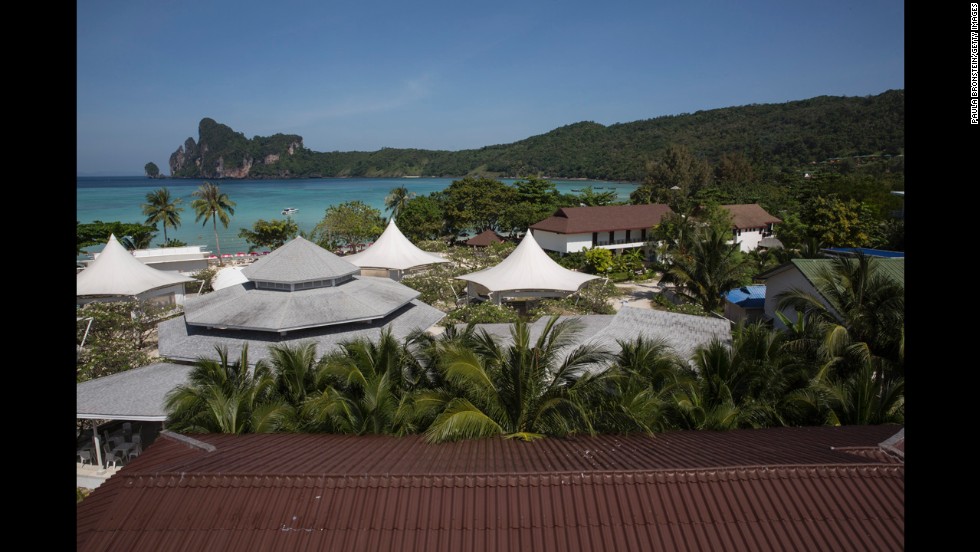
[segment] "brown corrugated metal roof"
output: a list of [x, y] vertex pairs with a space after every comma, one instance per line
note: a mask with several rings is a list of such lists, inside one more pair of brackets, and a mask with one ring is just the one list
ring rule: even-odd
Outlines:
[[529, 226], [534, 229], [564, 234], [585, 233], [650, 228], [659, 224], [664, 216], [673, 211], [665, 204], [644, 204], [637, 205], [600, 206], [590, 207], [567, 207], [558, 209], [553, 216]]
[[359, 437], [324, 435], [207, 435], [195, 437], [217, 448], [209, 453], [163, 437], [78, 504], [77, 550], [421, 550], [637, 550], [641, 549], [764, 550], [896, 550], [904, 547], [904, 463], [885, 463], [830, 447], [872, 448], [897, 431], [896, 425], [834, 428], [787, 428], [722, 432], [675, 432], [648, 436], [606, 436], [594, 438], [548, 439], [531, 443], [493, 439], [431, 445], [416, 437]]
[[731, 214], [734, 228], [738, 229], [757, 228], [761, 228], [766, 226], [771, 223], [781, 223], [782, 220], [770, 214], [757, 204], [734, 204], [720, 206]]

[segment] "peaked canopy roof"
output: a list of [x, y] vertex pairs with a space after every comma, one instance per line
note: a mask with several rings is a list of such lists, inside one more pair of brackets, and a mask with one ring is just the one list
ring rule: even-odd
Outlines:
[[338, 278], [360, 272], [357, 267], [329, 251], [301, 237], [297, 237], [241, 270], [243, 274], [250, 281], [264, 281], [286, 283], [294, 283], [325, 279]]
[[211, 284], [212, 291], [217, 291], [235, 285], [247, 282], [248, 278], [242, 273], [245, 267], [233, 266], [228, 266], [219, 270], [212, 279]]
[[549, 257], [541, 248], [529, 230], [516, 249], [506, 258], [494, 267], [457, 277], [459, 279], [473, 282], [481, 285], [492, 291], [517, 290], [556, 290], [573, 292], [577, 290], [586, 282], [598, 278], [598, 276], [583, 274], [563, 268]]
[[391, 219], [385, 230], [375, 242], [364, 251], [344, 257], [344, 260], [359, 267], [382, 268], [401, 270], [406, 270], [414, 267], [437, 263], [444, 263], [449, 261], [439, 256], [424, 251], [413, 244], [403, 235], [396, 225], [394, 219]]
[[158, 270], [141, 262], [131, 255], [118, 241], [114, 235], [110, 235], [109, 239], [101, 254], [82, 271], [76, 275], [76, 295], [80, 297], [105, 296], [136, 296], [142, 293], [164, 287], [195, 281], [192, 278]]

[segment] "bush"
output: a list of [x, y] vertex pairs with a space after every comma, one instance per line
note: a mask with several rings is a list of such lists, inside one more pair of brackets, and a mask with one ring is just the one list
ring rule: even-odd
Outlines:
[[196, 282], [189, 282], [185, 283], [185, 293], [192, 295], [197, 294], [200, 288], [200, 294], [204, 294], [213, 291], [211, 283], [218, 270], [218, 267], [209, 267], [191, 275], [197, 281], [203, 281], [203, 288], [201, 284]]
[[514, 309], [506, 306], [498, 306], [488, 301], [475, 304], [469, 304], [459, 308], [449, 313], [446, 318], [447, 323], [514, 323], [518, 321], [520, 317], [518, 312]]
[[652, 302], [653, 307], [662, 310], [684, 314], [703, 316], [709, 316], [709, 313], [700, 305], [692, 303], [688, 303], [674, 304], [662, 294], [656, 294]]
[[615, 310], [608, 300], [619, 293], [617, 289], [611, 282], [602, 280], [593, 280], [585, 285], [577, 294], [559, 299], [542, 299], [537, 306], [528, 313], [528, 318], [536, 319], [542, 316], [563, 315], [615, 314]]

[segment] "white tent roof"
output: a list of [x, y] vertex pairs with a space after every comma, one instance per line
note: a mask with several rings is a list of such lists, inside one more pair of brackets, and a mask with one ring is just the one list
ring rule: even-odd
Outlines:
[[193, 282], [193, 278], [182, 276], [178, 274], [161, 271], [144, 264], [131, 255], [112, 234], [101, 254], [82, 271], [76, 275], [76, 296], [135, 296], [148, 291], [185, 282]]
[[459, 279], [473, 282], [482, 285], [491, 291], [536, 290], [547, 290], [576, 291], [586, 282], [599, 277], [565, 269], [552, 260], [540, 247], [529, 231], [515, 250], [496, 266], [476, 272], [457, 277]]
[[423, 251], [409, 241], [396, 226], [394, 219], [391, 219], [387, 227], [380, 237], [373, 244], [363, 251], [343, 258], [345, 260], [359, 267], [382, 268], [404, 270], [419, 266], [450, 261], [437, 255]]
[[236, 266], [229, 266], [219, 270], [212, 279], [211, 284], [212, 290], [216, 291], [234, 285], [244, 283], [249, 281], [247, 277], [241, 272], [244, 267]]

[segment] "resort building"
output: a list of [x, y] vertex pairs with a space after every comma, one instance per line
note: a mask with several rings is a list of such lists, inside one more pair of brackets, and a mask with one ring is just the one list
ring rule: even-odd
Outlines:
[[185, 283], [196, 282], [193, 278], [176, 273], [159, 270], [138, 260], [118, 242], [115, 236], [111, 235], [101, 253], [84, 269], [76, 274], [76, 293], [78, 305], [99, 301], [112, 301], [145, 300], [163, 306], [175, 306], [185, 303]]
[[196, 246], [167, 247], [148, 249], [138, 249], [131, 252], [135, 258], [147, 265], [162, 271], [171, 271], [189, 275], [208, 268], [209, 258], [213, 254], [206, 250], [204, 245], [194, 245]]
[[550, 217], [531, 225], [530, 229], [542, 249], [563, 253], [579, 252], [587, 248], [599, 247], [615, 251], [646, 246], [649, 239], [650, 230], [659, 224], [664, 216], [673, 211], [665, 204], [646, 204], [642, 205], [628, 205], [560, 208]]
[[540, 439], [529, 443], [500, 437], [429, 445], [422, 436], [361, 436], [318, 434], [206, 434], [187, 437], [165, 431], [142, 453], [76, 506], [76, 551], [117, 550], [322, 550], [473, 551], [488, 550], [582, 551], [589, 550], [903, 550], [905, 545], [904, 428], [893, 425], [874, 426], [792, 427]]
[[360, 337], [377, 338], [383, 328], [390, 328], [397, 339], [416, 329], [427, 329], [445, 316], [443, 312], [417, 300], [419, 292], [389, 279], [359, 276], [361, 268], [301, 237], [297, 237], [241, 270], [248, 281], [231, 285], [208, 294], [187, 298], [183, 316], [160, 323], [158, 327], [160, 356], [177, 360], [194, 361], [201, 357], [216, 357], [215, 345], [227, 346], [231, 357], [237, 357], [243, 345], [249, 343], [249, 357], [253, 362], [268, 357], [268, 347], [274, 344], [308, 340], [316, 341], [319, 355], [331, 352], [342, 340]]
[[[783, 221], [767, 212], [759, 204], [737, 204], [720, 206], [732, 216], [734, 242], [739, 244], [741, 252], [747, 252], [757, 249], [762, 243], [762, 239], [773, 237], [774, 225]], [[770, 242], [766, 246], [771, 247], [777, 242]]]
[[434, 264], [451, 262], [436, 254], [423, 251], [408, 240], [395, 224], [395, 220], [391, 219], [382, 235], [371, 245], [361, 252], [346, 256], [344, 260], [360, 268], [360, 275], [365, 276], [386, 277], [399, 282], [405, 275], [422, 270]]
[[599, 277], [572, 271], [560, 266], [545, 253], [529, 230], [515, 250], [496, 266], [461, 276], [456, 279], [467, 281], [467, 294], [471, 299], [482, 300], [489, 300], [498, 305], [504, 301], [524, 298], [565, 297], [579, 290], [585, 283]]

